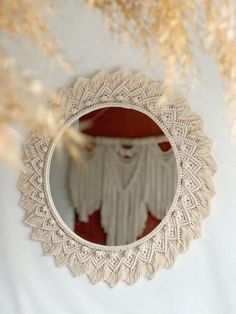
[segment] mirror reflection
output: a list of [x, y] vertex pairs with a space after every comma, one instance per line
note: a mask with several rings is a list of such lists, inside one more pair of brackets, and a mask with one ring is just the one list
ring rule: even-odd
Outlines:
[[[113, 246], [129, 244], [145, 236], [153, 230], [165, 216], [172, 203], [175, 194], [177, 182], [176, 160], [171, 146], [165, 135], [156, 123], [146, 115], [134, 110], [114, 107], [96, 110], [82, 117], [71, 125], [70, 129], [83, 139], [70, 150], [66, 144], [62, 145], [59, 140], [53, 155], [50, 170], [50, 189], [55, 206], [59, 214], [68, 227], [81, 237], [93, 243]], [[87, 136], [81, 137], [81, 132]]]

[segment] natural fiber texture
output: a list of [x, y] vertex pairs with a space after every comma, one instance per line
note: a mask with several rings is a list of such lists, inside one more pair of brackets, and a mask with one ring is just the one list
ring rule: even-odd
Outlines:
[[148, 209], [153, 216], [159, 220], [163, 219], [173, 200], [176, 188], [177, 181], [176, 164], [174, 154], [172, 149], [165, 152], [160, 149], [159, 144], [167, 140], [165, 136], [159, 136], [155, 137], [151, 137], [132, 139], [104, 137], [93, 137], [94, 149], [89, 151], [85, 148], [80, 147], [83, 154], [84, 163], [72, 159], [70, 164], [69, 181], [69, 188], [71, 197], [73, 204], [76, 209], [80, 221], [84, 222], [88, 222], [89, 216], [100, 208], [101, 225], [106, 233], [106, 245], [122, 245], [134, 242], [143, 231], [148, 217]]
[[58, 112], [58, 119], [62, 128], [58, 131], [57, 139], [66, 127], [74, 122], [78, 117], [100, 108], [107, 107], [118, 107], [131, 108], [147, 114], [151, 118], [160, 126], [168, 138], [175, 153], [178, 177], [177, 190], [174, 200], [167, 214], [160, 224], [150, 233], [143, 238], [129, 245], [112, 247], [93, 244], [81, 238], [71, 231], [63, 222], [59, 216], [53, 203], [49, 186], [49, 170], [52, 154], [56, 144], [56, 138], [40, 138], [33, 133], [27, 139], [24, 147], [25, 151], [24, 170], [19, 181], [19, 187], [22, 192], [21, 204], [26, 210], [26, 221], [33, 229], [32, 238], [43, 241], [44, 254], [54, 255], [58, 266], [67, 265], [74, 275], [87, 274], [94, 283], [105, 279], [112, 287], [120, 280], [133, 284], [141, 275], [151, 279], [160, 268], [168, 268], [172, 266], [178, 254], [186, 251], [191, 240], [200, 236], [202, 220], [209, 214], [210, 206], [209, 202], [214, 193], [212, 178], [216, 170], [216, 165], [211, 154], [211, 141], [203, 134], [201, 118], [196, 114], [191, 112], [189, 107], [184, 100], [169, 94], [161, 82], [154, 81], [141, 74], [134, 74], [123, 71], [113, 73], [100, 73], [91, 79], [81, 78], [76, 82], [73, 88], [63, 89], [60, 94], [61, 102], [55, 108]]

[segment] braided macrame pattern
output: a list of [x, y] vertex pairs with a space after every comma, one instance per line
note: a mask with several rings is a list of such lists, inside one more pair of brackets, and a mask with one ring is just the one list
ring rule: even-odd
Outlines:
[[[179, 254], [186, 251], [191, 241], [200, 236], [202, 221], [209, 213], [210, 206], [209, 202], [214, 194], [212, 178], [216, 170], [216, 165], [211, 153], [211, 142], [204, 134], [202, 130], [202, 119], [196, 114], [191, 112], [189, 107], [183, 99], [169, 93], [163, 83], [151, 79], [141, 74], [134, 74], [124, 71], [119, 71], [112, 73], [99, 73], [93, 78], [79, 78], [72, 88], [65, 88], [59, 93], [60, 103], [54, 106], [60, 126], [56, 136], [46, 137], [39, 137], [33, 132], [26, 140], [24, 147], [25, 154], [24, 163], [24, 170], [20, 177], [18, 185], [22, 193], [21, 204], [26, 210], [26, 223], [32, 227], [32, 238], [42, 241], [44, 255], [54, 255], [58, 266], [67, 265], [75, 275], [87, 274], [94, 283], [104, 280], [113, 286], [120, 280], [133, 283], [143, 276], [151, 279], [160, 268], [170, 268]], [[55, 207], [52, 199], [49, 184], [49, 172], [51, 158], [58, 139], [63, 130], [83, 115], [103, 107], [116, 107], [131, 108], [147, 115], [157, 123], [168, 138], [175, 153], [178, 180], [176, 193], [170, 209], [159, 225], [150, 234], [135, 242], [121, 246], [103, 246], [86, 241], [74, 233], [64, 224]]]

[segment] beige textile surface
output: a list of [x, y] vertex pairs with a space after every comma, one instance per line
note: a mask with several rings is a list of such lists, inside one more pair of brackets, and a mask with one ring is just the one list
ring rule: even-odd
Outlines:
[[[60, 93], [60, 103], [56, 105], [58, 120], [61, 126], [56, 137], [39, 138], [33, 133], [26, 139], [24, 147], [24, 169], [20, 177], [18, 185], [22, 193], [21, 204], [26, 210], [26, 223], [33, 227], [32, 238], [43, 242], [44, 254], [54, 255], [58, 266], [67, 265], [76, 276], [86, 273], [94, 283], [105, 279], [112, 287], [120, 280], [133, 284], [141, 275], [151, 279], [159, 269], [172, 267], [177, 255], [187, 250], [191, 241], [200, 236], [202, 220], [209, 214], [210, 206], [210, 201], [214, 193], [212, 178], [216, 170], [216, 165], [211, 153], [211, 142], [204, 134], [202, 128], [202, 121], [199, 115], [192, 113], [185, 100], [173, 94], [167, 94], [165, 85], [159, 81], [155, 81], [140, 73], [133, 73], [122, 70], [109, 73], [100, 72], [91, 79], [85, 78], [79, 78], [72, 88], [63, 88]], [[170, 142], [176, 158], [178, 182], [175, 196], [168, 212], [159, 225], [148, 235], [133, 243], [124, 246], [103, 246], [91, 243], [79, 237], [66, 226], [59, 216], [52, 199], [49, 183], [49, 172], [51, 157], [61, 133], [80, 116], [100, 108], [115, 106], [134, 109], [146, 114], [158, 124]]]

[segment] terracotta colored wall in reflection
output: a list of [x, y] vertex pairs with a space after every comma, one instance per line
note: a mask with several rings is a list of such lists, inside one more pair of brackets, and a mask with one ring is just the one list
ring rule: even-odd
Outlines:
[[[90, 135], [97, 136], [115, 137], [138, 138], [150, 136], [157, 136], [163, 134], [162, 130], [148, 117], [142, 113], [133, 110], [121, 108], [108, 108], [97, 110], [81, 118], [80, 121], [91, 121], [92, 124], [85, 130], [83, 132]], [[100, 223], [100, 211], [98, 208], [89, 218], [89, 223], [82, 223], [76, 216], [75, 227], [75, 232], [83, 238], [95, 243], [104, 244], [106, 243], [106, 236]], [[140, 238], [146, 235], [158, 225], [160, 221], [154, 217], [149, 213], [145, 228], [142, 233], [138, 238]], [[166, 142], [159, 145], [163, 151], [167, 151], [170, 147], [170, 143]]]

